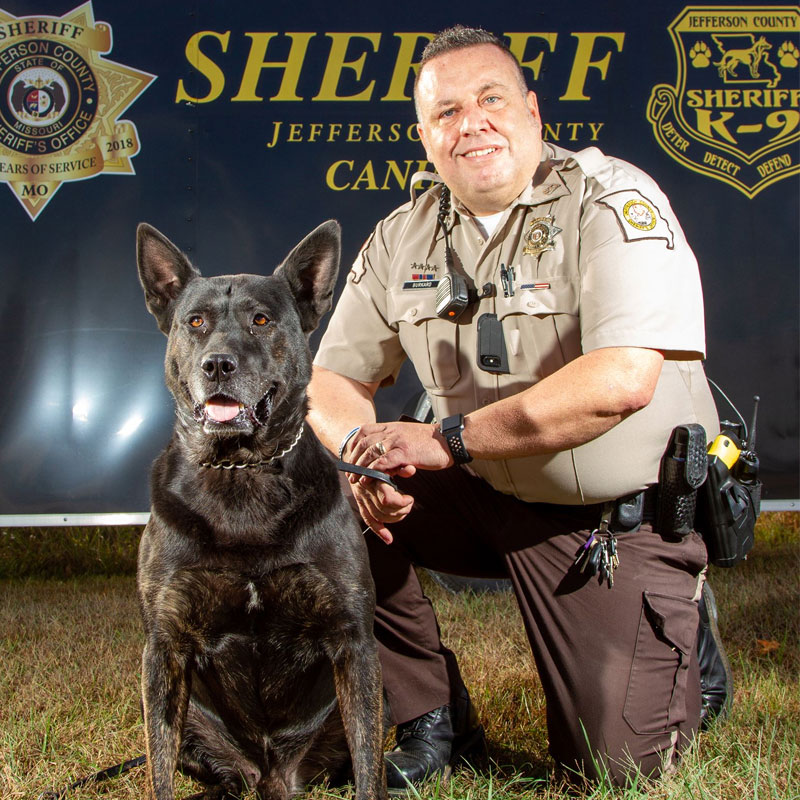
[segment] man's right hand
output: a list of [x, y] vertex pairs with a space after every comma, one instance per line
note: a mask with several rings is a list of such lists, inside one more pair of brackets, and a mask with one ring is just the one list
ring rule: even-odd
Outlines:
[[411, 510], [414, 501], [412, 496], [403, 494], [381, 481], [369, 478], [364, 478], [351, 484], [351, 488], [363, 520], [378, 537], [387, 544], [392, 544], [393, 537], [386, 525], [399, 522], [405, 518]]

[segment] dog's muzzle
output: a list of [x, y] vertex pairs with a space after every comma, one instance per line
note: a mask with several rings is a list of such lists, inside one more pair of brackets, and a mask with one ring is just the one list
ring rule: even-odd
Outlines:
[[269, 418], [277, 388], [272, 386], [256, 404], [248, 405], [243, 403], [238, 399], [222, 393], [215, 394], [194, 406], [194, 419], [203, 424], [204, 430], [208, 433], [228, 431], [238, 433], [260, 427], [266, 424]]

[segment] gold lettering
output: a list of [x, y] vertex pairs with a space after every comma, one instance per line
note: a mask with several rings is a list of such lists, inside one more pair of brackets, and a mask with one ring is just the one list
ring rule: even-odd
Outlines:
[[277, 101], [300, 101], [304, 99], [296, 94], [300, 72], [302, 68], [309, 42], [316, 34], [312, 32], [295, 32], [286, 34], [292, 42], [287, 60], [283, 62], [265, 61], [267, 47], [269, 43], [277, 34], [273, 32], [249, 32], [245, 34], [251, 39], [251, 46], [238, 94], [232, 98], [232, 102], [259, 101], [263, 99], [257, 92], [257, 85], [262, 72], [266, 68], [284, 69], [283, 76], [278, 93], [270, 99]]
[[345, 165], [349, 168], [351, 173], [354, 166], [354, 161], [339, 160], [331, 164], [326, 173], [326, 183], [329, 188], [335, 191], [340, 191], [348, 189], [350, 187], [350, 183], [348, 183], [341, 185], [336, 184], [334, 180], [336, 173], [340, 166]]
[[702, 96], [702, 92], [699, 90], [688, 90], [686, 94], [687, 98], [687, 106], [695, 108], [701, 107], [703, 103]]
[[709, 153], [707, 150], [703, 156], [703, 163], [715, 167], [721, 172], [726, 172], [730, 175], [735, 175], [742, 168], [737, 164], [735, 164], [727, 159], [715, 153]]
[[589, 68], [594, 68], [600, 72], [603, 80], [605, 80], [611, 56], [611, 49], [607, 51], [604, 57], [595, 61], [591, 61], [596, 41], [601, 38], [608, 38], [616, 45], [617, 53], [622, 51], [625, 36], [625, 32], [598, 32], [596, 33], [574, 33], [570, 34], [579, 41], [578, 42], [566, 92], [558, 99], [563, 100], [578, 100], [583, 101], [592, 99], [584, 93]]
[[545, 123], [544, 128], [543, 137], [544, 141], [560, 141], [560, 132], [562, 123], [560, 122], [556, 124], [554, 129], [550, 123]]
[[763, 178], [770, 174], [783, 168], [790, 168], [792, 161], [790, 154], [783, 154], [763, 162], [756, 167], [758, 172]]
[[405, 92], [409, 74], [416, 74], [420, 65], [412, 60], [418, 41], [422, 38], [429, 42], [434, 36], [428, 33], [415, 32], [413, 33], [394, 33], [395, 37], [400, 39], [400, 45], [387, 92], [380, 101], [405, 101], [411, 99]]
[[409, 160], [405, 160], [405, 171], [401, 172], [397, 162], [392, 160], [386, 160], [387, 169], [381, 189], [385, 190], [390, 188], [388, 184], [390, 177], [394, 176], [399, 188], [404, 189], [408, 180], [413, 161]]
[[359, 58], [354, 61], [345, 61], [346, 53], [350, 41], [355, 38], [365, 39], [372, 44], [373, 52], [379, 48], [381, 33], [326, 33], [332, 41], [331, 49], [328, 59], [319, 92], [312, 100], [317, 101], [370, 101], [376, 81], [371, 81], [366, 88], [356, 95], [337, 95], [338, 84], [344, 69], [352, 70], [355, 74], [357, 80], [361, 79], [367, 52], [362, 52]]
[[416, 123], [410, 124], [407, 129], [407, 137], [409, 141], [421, 142], [421, 138]]
[[271, 142], [267, 144], [267, 148], [274, 148], [277, 142], [279, 133], [282, 123], [282, 122], [276, 120], [273, 124], [273, 134]]
[[663, 126], [662, 130], [667, 139], [669, 139], [678, 150], [684, 153], [689, 146], [690, 142], [681, 136], [675, 128], [672, 122], [668, 122]]
[[507, 32], [503, 34], [509, 39], [509, 49], [519, 62], [521, 67], [532, 71], [534, 81], [538, 80], [542, 64], [544, 53], [544, 49], [532, 60], [524, 61], [525, 53], [529, 40], [534, 37], [541, 39], [547, 44], [550, 52], [554, 52], [558, 33], [511, 33]]
[[722, 138], [734, 144], [737, 143], [724, 124], [734, 116], [734, 112], [722, 112], [717, 119], [712, 120], [710, 110], [696, 108], [697, 120], [697, 128], [700, 133], [713, 139], [717, 137], [714, 136], [715, 131]]
[[216, 100], [223, 91], [225, 84], [225, 75], [218, 65], [202, 52], [200, 45], [201, 40], [205, 38], [215, 39], [220, 43], [222, 52], [227, 52], [230, 35], [230, 30], [223, 33], [211, 31], [201, 31], [191, 36], [187, 42], [185, 53], [187, 59], [194, 68], [209, 81], [209, 89], [206, 95], [202, 97], [194, 97], [185, 90], [183, 79], [178, 80], [175, 102], [207, 103]]
[[366, 183], [366, 190], [377, 190], [378, 188], [375, 178], [374, 169], [371, 160], [368, 160], [352, 187], [353, 190], [359, 190], [359, 184]]

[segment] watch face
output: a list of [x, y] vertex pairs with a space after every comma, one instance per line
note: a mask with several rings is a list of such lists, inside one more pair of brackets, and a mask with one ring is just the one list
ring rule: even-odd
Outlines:
[[464, 426], [463, 414], [457, 414], [444, 418], [441, 429], [443, 434], [446, 434], [452, 432], [454, 433], [463, 430]]

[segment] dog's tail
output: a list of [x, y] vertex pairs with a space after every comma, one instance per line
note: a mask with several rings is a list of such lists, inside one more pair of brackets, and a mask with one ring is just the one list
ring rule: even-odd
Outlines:
[[146, 760], [146, 756], [143, 755], [126, 761], [120, 764], [104, 769], [93, 775], [82, 778], [68, 786], [58, 790], [48, 791], [40, 794], [38, 800], [60, 800], [66, 796], [70, 791], [92, 783], [99, 782], [109, 779], [118, 777], [136, 767], [143, 765]]

